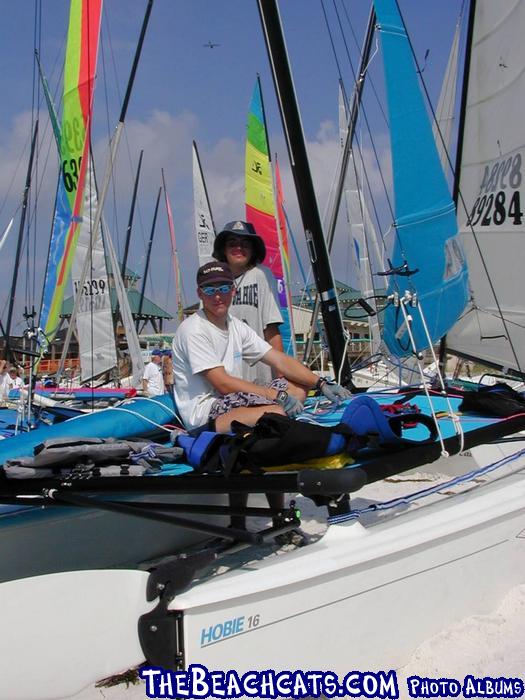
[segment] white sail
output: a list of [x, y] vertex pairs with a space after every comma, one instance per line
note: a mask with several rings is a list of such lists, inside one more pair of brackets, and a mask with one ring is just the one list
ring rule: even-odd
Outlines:
[[72, 280], [75, 297], [79, 287], [85, 260], [89, 257], [90, 271], [85, 280], [76, 321], [82, 381], [86, 381], [115, 367], [117, 362], [110, 294], [105, 258], [104, 247], [100, 227], [93, 231], [93, 222], [98, 204], [93, 168], [90, 158], [85, 187], [82, 219], [76, 251], [72, 264]]
[[[140, 345], [126, 291], [122, 278], [116, 254], [111, 240], [111, 236], [107, 233], [106, 238], [106, 245], [108, 257], [113, 273], [113, 278], [121, 316], [126, 338], [128, 350], [132, 366], [132, 385], [136, 387], [140, 387], [144, 369], [144, 362], [141, 353]], [[105, 229], [107, 232], [107, 225]]]
[[[521, 289], [525, 257], [524, 191], [525, 187], [525, 130], [523, 118], [523, 96], [525, 92], [525, 51], [523, 41], [525, 26], [525, 0], [478, 0], [472, 47], [461, 166], [458, 211], [462, 240], [468, 260], [472, 300], [467, 310], [446, 338], [451, 351], [497, 366], [525, 372], [525, 311]], [[469, 225], [465, 207], [471, 216]]]
[[436, 112], [436, 123], [433, 127], [438, 153], [445, 173], [450, 173], [450, 165], [449, 160], [451, 152], [452, 136], [455, 119], [455, 112], [457, 85], [459, 53], [459, 45], [461, 30], [461, 16], [457, 23], [447, 65]]
[[195, 229], [197, 241], [199, 265], [202, 265], [212, 260], [212, 252], [216, 233], [203, 175], [198, 154], [196, 143], [193, 141], [193, 175]]
[[[381, 259], [377, 242], [377, 235], [362, 193], [362, 188], [358, 181], [353, 152], [350, 149], [345, 182], [345, 197], [347, 218], [350, 228], [350, 232], [355, 260], [359, 287], [362, 297], [377, 314], [377, 306], [374, 298], [375, 292], [372, 278], [370, 258], [368, 252], [368, 245], [374, 243], [377, 265]], [[368, 317], [370, 338], [370, 356], [378, 351], [381, 341], [381, 335], [377, 315], [373, 315]], [[341, 86], [339, 92], [339, 124], [341, 148], [345, 145], [348, 128], [348, 118]]]

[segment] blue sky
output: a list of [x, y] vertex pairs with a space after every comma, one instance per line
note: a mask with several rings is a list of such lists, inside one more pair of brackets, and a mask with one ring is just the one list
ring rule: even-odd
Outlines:
[[[105, 212], [118, 250], [123, 248], [134, 172], [141, 147], [145, 152], [129, 266], [141, 274], [144, 268], [145, 242], [149, 234], [155, 198], [164, 168], [173, 212], [187, 303], [195, 300], [194, 273], [198, 262], [192, 224], [191, 140], [197, 140], [217, 226], [244, 215], [244, 145], [246, 116], [256, 74], [260, 72], [265, 99], [272, 151], [278, 151], [287, 203], [297, 241], [304, 250], [302, 233], [255, 0], [155, 0], [118, 158], [114, 181]], [[281, 0], [280, 7], [321, 214], [324, 209], [337, 156], [337, 71], [320, 0]], [[33, 86], [34, 0], [21, 0], [3, 13], [2, 28], [0, 85], [3, 97], [0, 113], [0, 231], [4, 228], [19, 206], [29, 151]], [[115, 126], [146, 4], [145, 0], [105, 0], [96, 94], [93, 139], [99, 180], [106, 167], [107, 141]], [[44, 105], [40, 116], [42, 137], [38, 161], [38, 199], [32, 194], [30, 246], [21, 264], [13, 333], [24, 328], [20, 315], [25, 303], [40, 303], [42, 277], [50, 229], [57, 168]], [[419, 61], [430, 50], [424, 74], [432, 99], [437, 99], [461, 0], [399, 0]], [[43, 67], [59, 102], [62, 89], [61, 80], [69, 6], [67, 0], [43, 0], [39, 44]], [[361, 41], [368, 13], [367, 0], [324, 0], [346, 85], [351, 90], [351, 75], [334, 8], [338, 9], [350, 52], [357, 63], [357, 46], [351, 32]], [[160, 211], [147, 295], [169, 311], [175, 312], [173, 276], [165, 211]], [[3, 319], [10, 285], [19, 217], [0, 256], [0, 310]], [[343, 232], [339, 235], [333, 269], [337, 278], [347, 280], [350, 251]], [[371, 117], [380, 153], [387, 159], [384, 119]], [[377, 77], [380, 92], [380, 54], [372, 58], [371, 74]], [[202, 46], [210, 40], [220, 45], [212, 49]], [[294, 264], [294, 281], [301, 282]]]

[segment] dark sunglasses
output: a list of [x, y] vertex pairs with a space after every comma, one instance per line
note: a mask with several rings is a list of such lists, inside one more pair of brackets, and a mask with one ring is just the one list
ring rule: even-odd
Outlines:
[[226, 242], [226, 246], [232, 248], [237, 247], [248, 248], [252, 247], [252, 241], [246, 238], [242, 239], [228, 239]]
[[219, 286], [212, 286], [200, 287], [201, 291], [207, 296], [213, 296], [218, 293], [224, 295], [229, 293], [233, 289], [233, 284], [226, 284]]

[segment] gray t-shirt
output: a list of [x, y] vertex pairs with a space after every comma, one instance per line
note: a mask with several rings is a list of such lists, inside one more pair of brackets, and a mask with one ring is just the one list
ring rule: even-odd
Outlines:
[[[256, 266], [235, 278], [236, 289], [230, 309], [230, 315], [243, 321], [262, 338], [264, 338], [264, 330], [270, 324], [281, 324], [283, 320], [277, 300], [277, 287], [275, 279], [270, 269], [264, 266]], [[260, 362], [252, 366], [245, 362], [243, 366], [243, 378], [261, 385], [270, 382], [272, 378], [271, 368]]]

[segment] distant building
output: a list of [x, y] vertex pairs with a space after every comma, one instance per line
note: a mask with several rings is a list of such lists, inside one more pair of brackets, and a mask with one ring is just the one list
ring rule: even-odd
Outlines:
[[[335, 287], [343, 319], [343, 324], [350, 337], [347, 350], [351, 363], [369, 354], [370, 342], [370, 333], [368, 315], [358, 302], [361, 296], [359, 292], [343, 282], [335, 280]], [[308, 339], [312, 322], [312, 313], [317, 291], [315, 285], [313, 284], [302, 290], [301, 294], [292, 296], [292, 308], [296, 345], [299, 357], [301, 357]], [[318, 357], [320, 363], [321, 351], [326, 354], [327, 348], [323, 347], [323, 323], [321, 315], [319, 315], [318, 324], [314, 337], [313, 354]], [[383, 309], [383, 304], [379, 304], [379, 309]]]

